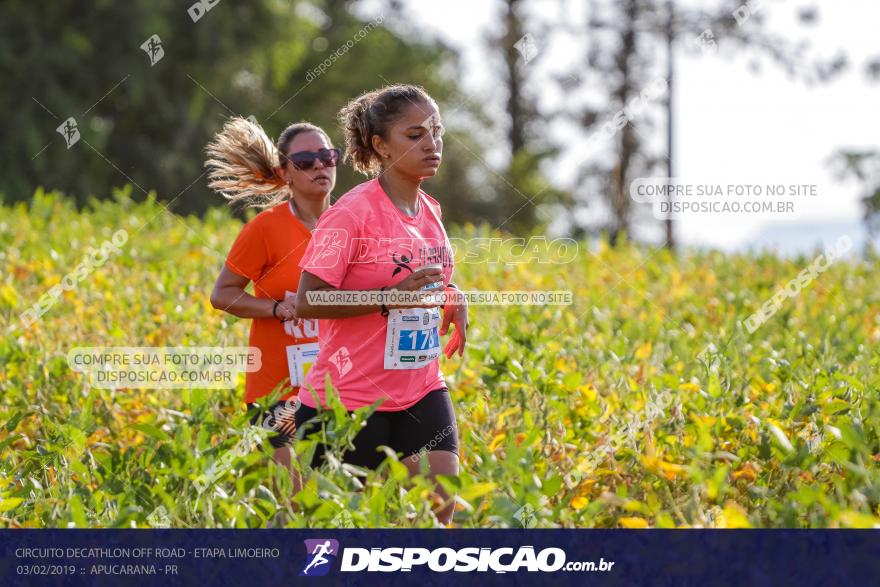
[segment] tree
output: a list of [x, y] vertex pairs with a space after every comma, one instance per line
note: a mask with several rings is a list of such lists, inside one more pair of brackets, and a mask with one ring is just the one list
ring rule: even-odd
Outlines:
[[[740, 51], [750, 55], [755, 71], [767, 59], [783, 68], [794, 78], [810, 83], [827, 82], [846, 67], [846, 57], [840, 54], [827, 59], [808, 56], [809, 45], [804, 41], [794, 42], [768, 31], [759, 5], [726, 0], [711, 10], [686, 8], [671, 0], [590, 0], [588, 21], [583, 29], [566, 24], [562, 29], [578, 35], [584, 29], [588, 37], [588, 47], [583, 67], [566, 79], [574, 79], [576, 87], [609, 88], [602, 101], [578, 105], [563, 114], [580, 124], [593, 137], [601, 137], [602, 130], [613, 144], [613, 157], [585, 162], [578, 179], [578, 185], [594, 186], [592, 191], [602, 193], [610, 213], [606, 226], [611, 243], [617, 242], [621, 234], [632, 232], [633, 208], [628, 191], [631, 181], [636, 177], [653, 175], [665, 168], [670, 177], [674, 171], [672, 97], [677, 90], [674, 63], [678, 51], [713, 53], [718, 50], [727, 54]], [[648, 145], [648, 136], [635, 128], [633, 121], [638, 118], [638, 126], [650, 130], [663, 119], [661, 112], [666, 109], [666, 152], [659, 152]], [[815, 8], [798, 8], [799, 19], [805, 24], [815, 23], [819, 15]], [[671, 246], [675, 240], [670, 221], [666, 226], [666, 243]], [[666, 53], [656, 50], [665, 45]]]
[[[394, 82], [423, 84], [442, 104], [456, 93], [456, 80], [441, 74], [441, 64], [456, 61], [454, 51], [435, 42], [400, 33], [385, 25], [395, 14], [390, 8], [369, 18], [354, 13], [348, 0], [289, 3], [261, 0], [244, 3], [222, 1], [189, 12], [186, 4], [135, 0], [123, 3], [102, 3], [86, 11], [79, 3], [66, 0], [46, 5], [14, 0], [6, 3], [0, 31], [0, 68], [7, 90], [0, 99], [6, 112], [12, 112], [0, 143], [0, 190], [7, 201], [27, 200], [37, 185], [62, 190], [82, 203], [90, 196], [109, 197], [113, 187], [132, 182], [137, 198], [152, 190], [177, 213], [198, 213], [225, 202], [207, 189], [204, 177], [205, 145], [232, 115], [253, 116], [274, 139], [288, 123], [307, 119], [325, 128], [336, 143], [341, 140], [335, 115], [344, 104], [360, 93]], [[491, 218], [492, 209], [472, 206], [468, 197], [476, 191], [474, 170], [479, 166], [467, 153], [448, 152], [443, 170], [429, 187], [446, 206], [447, 220]], [[337, 195], [364, 180], [345, 166], [338, 167]], [[56, 129], [72, 116], [68, 138], [80, 137], [70, 147]], [[472, 140], [464, 128], [453, 133], [466, 144]]]
[[841, 149], [832, 156], [830, 163], [838, 178], [842, 180], [856, 180], [860, 185], [863, 192], [861, 199], [864, 211], [863, 216], [866, 227], [870, 235], [875, 236], [880, 233], [880, 150], [872, 149]]
[[[268, 2], [220, 4], [194, 23], [184, 5], [138, 1], [122, 3], [102, 3], [85, 11], [80, 3], [66, 1], [42, 5], [22, 1], [6, 3], [1, 37], [0, 70], [9, 90], [2, 97], [4, 109], [17, 114], [7, 119], [7, 131], [0, 141], [0, 189], [9, 200], [27, 199], [36, 185], [62, 189], [81, 201], [90, 195], [107, 196], [112, 186], [135, 182], [138, 193], [157, 188], [163, 198], [171, 199], [201, 174], [202, 131], [212, 121], [232, 112], [246, 111], [243, 102], [228, 97], [224, 107], [196, 84], [216, 89], [235, 84], [236, 74], [246, 68], [263, 38], [279, 34], [286, 24], [293, 31], [303, 31], [301, 19], [280, 17]], [[55, 129], [71, 116], [81, 139], [69, 147]], [[140, 47], [151, 40], [150, 54]], [[257, 28], [251, 22], [266, 23]]]
[[[880, 233], [880, 149], [874, 148], [841, 148], [836, 151], [829, 160], [829, 164], [839, 180], [854, 180], [859, 183], [863, 191], [861, 198], [863, 209], [863, 218], [866, 228], [871, 236], [875, 236]], [[872, 83], [880, 81], [880, 54], [868, 58], [864, 64], [864, 70], [867, 80]]]
[[507, 160], [505, 168], [499, 173], [492, 173], [493, 200], [504, 217], [499, 227], [515, 233], [524, 233], [534, 230], [537, 225], [545, 223], [547, 219], [539, 217], [538, 212], [543, 205], [567, 200], [567, 194], [550, 183], [541, 170], [542, 163], [555, 155], [558, 150], [535, 129], [543, 119], [536, 106], [534, 94], [528, 91], [530, 75], [535, 62], [540, 59], [541, 53], [536, 36], [524, 30], [524, 0], [501, 0], [501, 17], [502, 27], [500, 33], [487, 37], [490, 59], [496, 66], [499, 86], [503, 88], [503, 97], [506, 107], [503, 112], [495, 111], [494, 124], [505, 130], [503, 137]]

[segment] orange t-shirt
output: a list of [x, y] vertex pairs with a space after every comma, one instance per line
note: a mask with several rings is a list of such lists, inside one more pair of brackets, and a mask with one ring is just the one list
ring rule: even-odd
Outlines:
[[[249, 279], [254, 283], [253, 293], [254, 297], [281, 300], [296, 294], [301, 272], [299, 263], [311, 238], [311, 233], [294, 214], [290, 202], [286, 201], [261, 212], [244, 226], [233, 244], [224, 264], [231, 271]], [[246, 373], [245, 402], [249, 403], [272, 392], [278, 385], [284, 383], [281, 400], [297, 395], [299, 387], [291, 384], [302, 380], [317, 355], [318, 320], [303, 320], [295, 327], [292, 322], [281, 323], [277, 318], [253, 318], [248, 345], [260, 348], [262, 358], [260, 370]]]

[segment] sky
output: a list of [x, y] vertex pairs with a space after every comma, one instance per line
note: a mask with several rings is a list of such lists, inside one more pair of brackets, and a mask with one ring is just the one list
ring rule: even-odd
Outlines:
[[[851, 62], [847, 72], [828, 85], [810, 87], [790, 79], [781, 69], [766, 61], [760, 74], [752, 73], [744, 56], [678, 51], [677, 63], [678, 80], [674, 105], [678, 126], [675, 133], [676, 177], [685, 184], [748, 184], [816, 185], [816, 196], [795, 199], [795, 210], [786, 214], [718, 215], [689, 215], [677, 217], [678, 242], [688, 245], [709, 246], [732, 250], [799, 234], [798, 242], [827, 241], [841, 231], [860, 230], [861, 214], [858, 185], [836, 181], [827, 162], [839, 147], [880, 147], [880, 83], [870, 83], [864, 73], [865, 58], [880, 53], [876, 24], [880, 22], [880, 1], [865, 0], [797, 2], [785, 0], [764, 1], [761, 8], [770, 30], [792, 39], [808, 38], [817, 55], [829, 56], [844, 48]], [[499, 30], [500, 1], [444, 0], [443, 4], [427, 4], [419, 0], [403, 0], [408, 18], [417, 24], [420, 34], [433, 36], [458, 49], [464, 57], [464, 89], [476, 95], [493, 96], [493, 67], [487, 63], [487, 33]], [[582, 59], [581, 39], [563, 39], [554, 43], [537, 20], [583, 22], [587, 8], [582, 0], [535, 0], [526, 4], [538, 18], [526, 19], [525, 30], [533, 35], [537, 50], [546, 52], [534, 62], [541, 70], [538, 79], [554, 70], [564, 70], [573, 59]], [[565, 155], [549, 164], [548, 177], [563, 186], [571, 184], [583, 150], [569, 145]], [[798, 26], [793, 17], [796, 7], [811, 4], [820, 8], [818, 24], [808, 27]], [[567, 98], [554, 91], [551, 84], [540, 84], [539, 104], [551, 106]], [[562, 141], [584, 139], [557, 124], [551, 132]], [[647, 130], [637, 116], [630, 122], [643, 132]], [[650, 135], [663, 137], [662, 127]]]

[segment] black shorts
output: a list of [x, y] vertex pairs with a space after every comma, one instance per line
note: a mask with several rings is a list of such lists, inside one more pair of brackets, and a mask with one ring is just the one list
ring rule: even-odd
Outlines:
[[[375, 411], [367, 420], [364, 427], [353, 439], [355, 449], [346, 451], [342, 458], [344, 462], [365, 468], [374, 469], [386, 458], [385, 452], [376, 450], [379, 445], [386, 445], [405, 458], [418, 453], [442, 450], [458, 454], [459, 445], [457, 424], [449, 390], [442, 388], [430, 392], [408, 409], [397, 411]], [[316, 409], [297, 402], [295, 413], [295, 428], [301, 430], [304, 437], [318, 430], [320, 425], [317, 421], [308, 422], [318, 414]], [[324, 456], [324, 446], [319, 444], [310, 465], [314, 468], [320, 465]]]
[[[296, 396], [285, 400], [279, 401], [265, 410], [258, 410], [249, 422], [253, 425], [258, 425], [278, 434], [271, 434], [268, 441], [276, 449], [293, 445], [295, 430], [294, 415]], [[258, 405], [250, 402], [247, 406], [248, 410], [258, 409]]]

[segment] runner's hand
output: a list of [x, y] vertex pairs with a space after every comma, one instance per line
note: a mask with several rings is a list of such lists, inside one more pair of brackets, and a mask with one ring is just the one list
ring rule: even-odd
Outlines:
[[[407, 291], [420, 291], [424, 287], [430, 284], [444, 280], [444, 275], [442, 269], [429, 267], [417, 270], [391, 288], [392, 290]], [[441, 304], [434, 302], [426, 302], [421, 304], [385, 304], [389, 308], [430, 308], [439, 306]], [[443, 286], [424, 290], [425, 294], [435, 294], [444, 292]]]
[[441, 336], [447, 334], [450, 324], [454, 324], [454, 331], [443, 352], [449, 359], [457, 350], [459, 357], [463, 356], [467, 338], [466, 330], [469, 324], [468, 317], [468, 307], [466, 298], [453, 288], [447, 288], [447, 292], [451, 290], [450, 295], [451, 298], [444, 307], [443, 320], [439, 332]]
[[299, 323], [299, 319], [296, 317], [295, 298], [289, 297], [279, 303], [275, 312], [279, 320], [284, 321], [292, 321], [295, 326]]
[[[442, 270], [438, 268], [428, 267], [422, 269], [418, 269], [394, 286], [394, 289], [405, 291], [417, 291], [429, 284], [444, 280], [444, 275]], [[434, 291], [432, 290], [424, 290], [427, 291]]]

